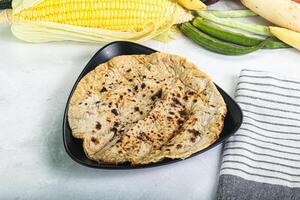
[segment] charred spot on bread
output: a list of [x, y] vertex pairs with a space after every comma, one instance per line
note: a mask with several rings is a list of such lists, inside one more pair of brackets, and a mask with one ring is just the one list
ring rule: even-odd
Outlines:
[[144, 83], [141, 84], [141, 89], [144, 89], [146, 86], [146, 84]]
[[117, 116], [118, 114], [119, 116], [118, 110], [114, 108], [114, 109], [111, 110], [112, 113]]
[[95, 128], [98, 130], [100, 130], [102, 126], [99, 121], [98, 123], [97, 121]]
[[107, 91], [106, 87], [104, 87], [99, 91], [102, 93], [107, 92]]
[[162, 97], [163, 92], [161, 88], [160, 90], [155, 93], [151, 98], [152, 101], [154, 101], [154, 100], [162, 98]]

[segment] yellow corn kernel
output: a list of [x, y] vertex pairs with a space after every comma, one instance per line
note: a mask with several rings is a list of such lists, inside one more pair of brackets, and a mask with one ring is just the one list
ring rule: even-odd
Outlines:
[[28, 42], [40, 42], [61, 41], [68, 40], [84, 42], [106, 42], [118, 40], [122, 40], [140, 42], [153, 38], [158, 38], [167, 41], [163, 38], [169, 38], [171, 31], [171, 27], [175, 24], [183, 23], [192, 20], [193, 16], [190, 11], [184, 8], [193, 8], [191, 1], [187, 0], [178, 4], [178, 0], [12, 0], [12, 5], [13, 9], [0, 12], [0, 23], [11, 23], [11, 32], [18, 38]]
[[166, 19], [170, 19], [170, 16], [173, 16], [174, 9], [173, 2], [166, 0], [91, 0], [87, 1], [81, 0], [45, 0], [33, 6], [22, 10], [14, 15], [14, 21], [44, 21], [67, 24], [71, 25], [109, 30], [116, 30], [120, 31], [131, 30], [139, 31], [144, 29], [145, 23], [153, 20], [157, 25], [161, 25], [165, 23]]

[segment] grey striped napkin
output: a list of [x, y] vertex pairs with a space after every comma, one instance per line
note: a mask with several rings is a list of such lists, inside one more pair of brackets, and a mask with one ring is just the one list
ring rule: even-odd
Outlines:
[[244, 115], [244, 121], [239, 131], [225, 143], [221, 168], [217, 198], [219, 200], [300, 200], [300, 80], [294, 80], [281, 77], [268, 72], [246, 70], [242, 70], [237, 88], [236, 99], [243, 111]]

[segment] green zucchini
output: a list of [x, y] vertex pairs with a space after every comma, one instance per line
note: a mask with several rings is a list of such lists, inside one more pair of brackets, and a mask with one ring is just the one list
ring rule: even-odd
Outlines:
[[266, 36], [272, 36], [272, 34], [271, 34], [268, 26], [266, 26], [254, 24], [240, 22], [236, 20], [226, 19], [216, 17], [216, 16], [205, 11], [199, 11], [201, 12], [196, 12], [197, 15], [205, 19], [221, 25], [246, 31], [256, 34]]
[[[230, 31], [219, 27], [211, 23], [210, 23], [203, 19], [199, 17], [198, 17], [193, 20], [192, 24], [198, 29], [203, 32], [209, 35], [224, 41], [231, 42], [235, 44], [246, 46], [254, 46], [260, 44], [265, 39], [250, 37], [243, 34]], [[265, 45], [264, 48], [269, 49], [285, 48], [289, 48], [290, 46], [280, 41], [278, 41], [270, 39]]]
[[248, 17], [257, 16], [257, 14], [250, 10], [233, 10], [225, 11], [209, 10], [205, 10], [207, 11], [202, 11], [210, 14], [212, 14], [217, 17], [224, 18], [237, 18]]
[[222, 54], [227, 55], [242, 55], [250, 53], [258, 50], [264, 47], [269, 40], [268, 38], [257, 45], [251, 47], [247, 47], [228, 43], [217, 39], [210, 36], [200, 31], [191, 24], [191, 23], [187, 22], [180, 25], [179, 27], [182, 33], [195, 42], [201, 46], [211, 51]]

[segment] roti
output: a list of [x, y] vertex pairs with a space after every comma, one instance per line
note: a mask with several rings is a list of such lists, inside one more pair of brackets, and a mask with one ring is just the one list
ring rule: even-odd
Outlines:
[[165, 158], [184, 159], [214, 143], [218, 138], [223, 128], [224, 120], [227, 110], [225, 102], [210, 78], [191, 63], [179, 56], [159, 52], [148, 55], [135, 55], [115, 57], [109, 61], [98, 66], [81, 80], [77, 86], [70, 101], [68, 117], [73, 136], [83, 140], [83, 148], [88, 158], [96, 161], [115, 164], [129, 162], [134, 165], [157, 162]]

